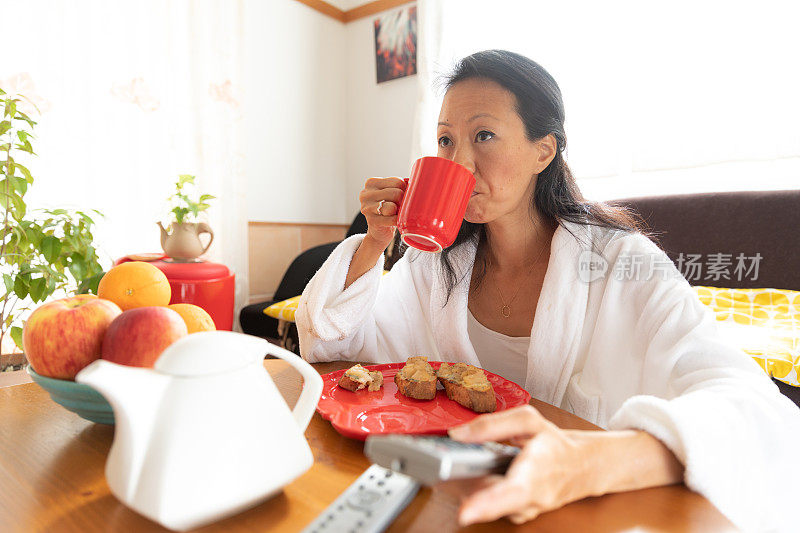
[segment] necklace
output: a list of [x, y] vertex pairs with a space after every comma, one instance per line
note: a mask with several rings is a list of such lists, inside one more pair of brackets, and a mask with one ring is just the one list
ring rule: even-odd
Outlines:
[[[494, 274], [492, 278], [503, 305], [500, 310], [500, 314], [505, 318], [509, 318], [511, 313], [510, 306], [514, 301], [519, 293], [523, 284], [521, 283], [518, 287], [511, 300], [507, 304], [505, 301], [496, 280]], [[543, 246], [541, 251], [528, 271], [526, 279], [530, 277], [531, 272], [542, 256], [547, 246]]]

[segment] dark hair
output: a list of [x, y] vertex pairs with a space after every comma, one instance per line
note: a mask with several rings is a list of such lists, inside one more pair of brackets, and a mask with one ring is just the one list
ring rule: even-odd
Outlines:
[[[556, 155], [548, 166], [540, 173], [531, 200], [531, 207], [535, 209], [549, 222], [560, 225], [564, 221], [625, 231], [643, 232], [643, 225], [637, 215], [627, 208], [596, 202], [585, 201], [562, 154], [567, 145], [564, 126], [565, 114], [561, 92], [556, 82], [548, 72], [536, 62], [519, 54], [503, 50], [485, 50], [461, 59], [451, 74], [443, 78], [445, 90], [462, 81], [475, 78], [493, 81], [512, 93], [516, 100], [516, 110], [524, 124], [529, 141], [536, 141], [550, 134], [554, 136], [557, 143]], [[440, 253], [441, 266], [447, 289], [447, 302], [453, 289], [460, 281], [449, 256], [463, 243], [471, 240], [477, 245], [486, 238], [484, 224], [472, 223], [464, 220], [453, 245]], [[485, 264], [477, 279], [480, 280], [485, 273]]]

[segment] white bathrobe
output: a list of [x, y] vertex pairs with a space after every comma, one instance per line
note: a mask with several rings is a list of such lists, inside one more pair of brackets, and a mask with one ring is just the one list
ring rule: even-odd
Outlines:
[[[532, 328], [525, 387], [533, 397], [569, 411], [609, 430], [634, 428], [649, 432], [663, 442], [685, 466], [685, 485], [706, 497], [737, 526], [747, 531], [800, 531], [800, 518], [793, 512], [800, 493], [800, 467], [794, 450], [800, 447], [800, 410], [786, 398], [748, 355], [726, 342], [719, 333], [713, 313], [705, 307], [663, 251], [644, 235], [568, 223], [559, 226], [552, 239], [551, 253]], [[462, 282], [455, 287], [448, 302], [437, 255], [410, 249], [388, 274], [382, 275], [383, 259], [343, 291], [350, 262], [364, 235], [353, 235], [339, 245], [304, 290], [296, 315], [302, 357], [310, 362], [345, 360], [381, 363], [405, 361], [411, 355], [427, 355], [429, 359], [480, 365], [467, 333], [467, 304], [469, 280], [477, 248], [466, 242], [451, 254]], [[588, 281], [586, 267], [593, 258], [595, 265], [607, 264], [606, 273]], [[640, 264], [640, 276], [634, 274], [633, 264]]]

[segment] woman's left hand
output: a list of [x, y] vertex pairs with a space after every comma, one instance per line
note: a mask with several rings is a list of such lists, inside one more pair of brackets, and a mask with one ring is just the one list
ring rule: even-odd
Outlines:
[[481, 416], [468, 423], [449, 430], [450, 438], [464, 442], [508, 441], [523, 448], [504, 476], [487, 476], [476, 485], [462, 484], [460, 489], [469, 491], [458, 512], [460, 525], [490, 521], [506, 516], [513, 522], [519, 524], [530, 520], [542, 513], [594, 494], [596, 489], [596, 483], [592, 449], [595, 437], [600, 437], [603, 432], [563, 430], [547, 420], [533, 406], [528, 405], [496, 413]]

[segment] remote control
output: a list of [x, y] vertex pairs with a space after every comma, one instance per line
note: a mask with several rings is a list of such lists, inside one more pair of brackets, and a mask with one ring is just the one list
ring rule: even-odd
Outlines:
[[482, 444], [462, 443], [445, 437], [400, 435], [377, 435], [367, 437], [364, 454], [375, 463], [399, 473], [405, 474], [429, 486], [442, 481], [477, 477], [493, 473], [504, 473], [513, 459], [520, 452], [519, 448], [491, 442]]
[[389, 470], [377, 465], [372, 465], [326, 509], [310, 524], [301, 533], [343, 533], [347, 532], [360, 533], [382, 533], [413, 499], [420, 487], [419, 483], [407, 476]]

